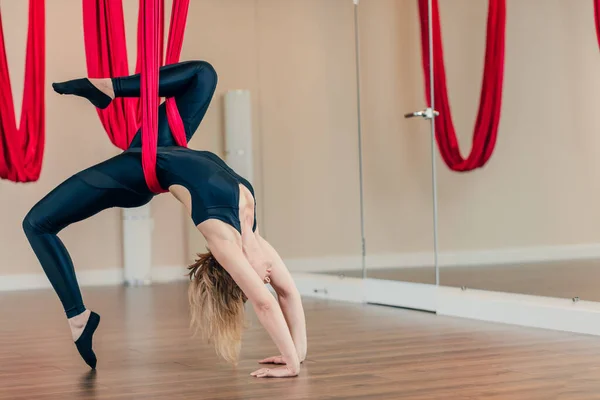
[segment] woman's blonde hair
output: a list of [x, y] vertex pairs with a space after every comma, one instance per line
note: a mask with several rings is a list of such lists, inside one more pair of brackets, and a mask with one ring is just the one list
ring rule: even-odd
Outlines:
[[244, 306], [247, 298], [228, 272], [223, 268], [210, 252], [203, 254], [198, 254], [198, 259], [188, 267], [190, 282], [188, 293], [191, 315], [190, 324], [195, 334], [200, 333], [202, 337], [214, 346], [217, 354], [232, 364], [237, 364], [240, 352], [242, 335], [246, 323], [245, 319]]

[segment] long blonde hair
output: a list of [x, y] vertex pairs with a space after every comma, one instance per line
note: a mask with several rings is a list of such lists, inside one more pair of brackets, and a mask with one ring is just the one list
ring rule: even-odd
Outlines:
[[188, 267], [189, 271], [190, 284], [188, 290], [188, 294], [191, 316], [190, 324], [195, 334], [200, 333], [203, 339], [214, 345], [217, 354], [227, 361], [235, 365], [239, 358], [242, 335], [246, 323], [245, 319], [244, 306], [247, 298], [228, 272], [223, 268], [210, 252], [203, 254], [198, 254], [198, 259]]

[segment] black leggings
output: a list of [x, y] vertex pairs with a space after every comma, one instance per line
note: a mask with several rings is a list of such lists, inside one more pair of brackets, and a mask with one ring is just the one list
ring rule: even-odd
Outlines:
[[[141, 206], [149, 202], [154, 195], [146, 186], [139, 152], [126, 152], [72, 176], [53, 190], [33, 207], [23, 221], [23, 228], [32, 248], [61, 302], [68, 318], [81, 314], [85, 309], [75, 273], [73, 263], [67, 250], [57, 235], [61, 230], [73, 223], [86, 219], [106, 209], [114, 207], [128, 208]], [[186, 135], [189, 141], [198, 127], [204, 116], [212, 98], [217, 84], [217, 76], [211, 65], [205, 62], [191, 61], [167, 66], [160, 68], [159, 81], [159, 96], [164, 97], [174, 97], [185, 127]], [[140, 93], [140, 79], [139, 74], [127, 77], [113, 78], [115, 97], [138, 97]], [[165, 105], [159, 106], [159, 123], [158, 146], [174, 146], [175, 144], [168, 126]], [[129, 148], [141, 148], [141, 133], [138, 131]]]

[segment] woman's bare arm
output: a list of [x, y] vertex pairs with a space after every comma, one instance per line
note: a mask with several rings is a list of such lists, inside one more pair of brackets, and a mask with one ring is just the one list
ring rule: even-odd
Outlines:
[[245, 257], [239, 245], [232, 241], [222, 238], [208, 239], [208, 245], [216, 259], [227, 271], [246, 295], [251, 303], [262, 325], [267, 331], [281, 353], [286, 366], [285, 367], [268, 370], [261, 369], [252, 374], [259, 377], [282, 377], [295, 376], [299, 373], [300, 363], [293, 340], [280, 307]]
[[[271, 262], [270, 283], [277, 293], [280, 306], [285, 318], [292, 336], [301, 363], [305, 360], [307, 352], [307, 345], [306, 322], [301, 297], [289, 272], [283, 261], [275, 249], [263, 238], [257, 235], [261, 247], [266, 256]], [[265, 363], [274, 362], [271, 358], [260, 361]]]

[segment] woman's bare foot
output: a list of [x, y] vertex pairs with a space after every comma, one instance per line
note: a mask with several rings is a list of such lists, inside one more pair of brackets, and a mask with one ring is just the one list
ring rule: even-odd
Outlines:
[[94, 79], [88, 78], [89, 81], [97, 88], [112, 99], [116, 98], [115, 97], [114, 88], [112, 83], [112, 79], [108, 78], [98, 79]]
[[86, 309], [84, 312], [74, 317], [68, 319], [69, 324], [74, 342], [78, 340], [86, 326], [91, 314], [91, 311]]

